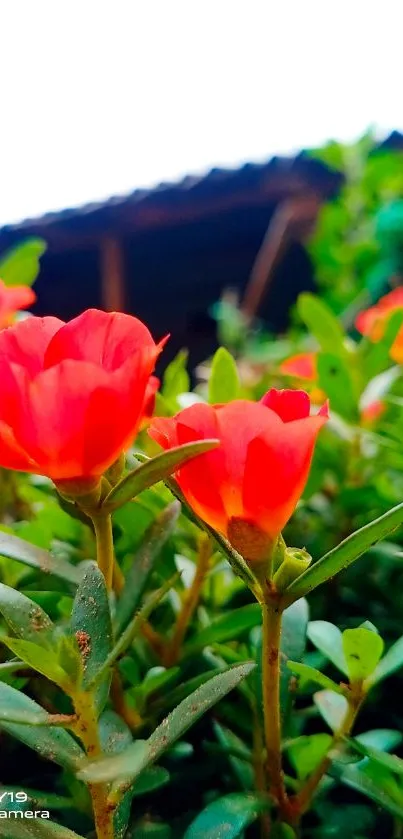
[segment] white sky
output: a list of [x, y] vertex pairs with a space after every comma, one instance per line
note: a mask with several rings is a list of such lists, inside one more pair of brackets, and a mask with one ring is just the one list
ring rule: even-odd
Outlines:
[[218, 165], [230, 165], [316, 145], [329, 138], [355, 140], [371, 123], [385, 133], [395, 128], [403, 131], [403, 64], [401, 42], [403, 7], [401, 0], [303, 0], [81, 0], [0, 0], [0, 224], [105, 197]]

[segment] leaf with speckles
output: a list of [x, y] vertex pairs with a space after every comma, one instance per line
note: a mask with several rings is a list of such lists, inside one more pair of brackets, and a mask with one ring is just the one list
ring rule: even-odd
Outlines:
[[[71, 630], [78, 644], [81, 653], [83, 665], [83, 674], [82, 685], [84, 689], [95, 679], [99, 670], [112, 649], [112, 628], [108, 597], [104, 578], [96, 563], [90, 563], [82, 581], [77, 591], [73, 606], [71, 621]], [[98, 709], [102, 710], [108, 697], [110, 681], [110, 673], [106, 672], [98, 686], [96, 696]]]
[[0, 612], [10, 628], [16, 637], [24, 641], [29, 641], [37, 645], [44, 647], [51, 647], [53, 643], [53, 635], [55, 628], [52, 622], [46, 613], [35, 603], [20, 592], [4, 584], [0, 584]]
[[[84, 753], [78, 744], [68, 732], [61, 728], [54, 726], [21, 724], [0, 719], [0, 729], [4, 730], [37, 752], [41, 757], [51, 760], [68, 769], [77, 769], [85, 758]], [[17, 715], [36, 715], [41, 716], [46, 713], [40, 705], [20, 691], [4, 683], [0, 683], [0, 707]]]
[[147, 741], [138, 741], [116, 757], [90, 762], [78, 772], [78, 777], [87, 782], [96, 782], [111, 781], [118, 778], [134, 779], [148, 766], [155, 762], [176, 741], [208, 710], [242, 681], [251, 672], [255, 665], [253, 662], [245, 662], [218, 674], [200, 687], [180, 703], [157, 728]]
[[74, 566], [61, 557], [55, 557], [50, 553], [44, 549], [36, 546], [12, 534], [4, 532], [0, 532], [0, 555], [16, 561], [38, 570], [43, 573], [52, 575], [73, 585], [78, 585], [82, 577], [82, 569], [78, 566]]

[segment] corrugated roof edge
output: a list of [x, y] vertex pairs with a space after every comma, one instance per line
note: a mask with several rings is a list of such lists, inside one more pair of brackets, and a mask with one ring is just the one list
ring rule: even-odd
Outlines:
[[[327, 182], [322, 184], [324, 197], [330, 197], [337, 193], [342, 181], [342, 176], [312, 156], [305, 150], [292, 157], [275, 156], [263, 162], [247, 162], [241, 166], [224, 168], [215, 167], [199, 175], [188, 175], [177, 181], [160, 183], [150, 188], [140, 188], [118, 195], [114, 195], [102, 200], [26, 218], [18, 222], [0, 227], [0, 234], [27, 228], [66, 221], [75, 216], [85, 216], [115, 207], [120, 207], [126, 204], [137, 204], [146, 199], [177, 192], [191, 191], [202, 184], [229, 180], [233, 177], [240, 177], [249, 172], [279, 171], [283, 173], [292, 172], [293, 169], [304, 168], [306, 175], [310, 174], [318, 187], [318, 174]], [[378, 150], [394, 149], [403, 149], [403, 134], [394, 131], [377, 146]]]
[[106, 209], [129, 204], [138, 203], [146, 199], [177, 192], [191, 191], [202, 184], [229, 180], [233, 177], [240, 177], [249, 172], [280, 171], [285, 174], [300, 166], [313, 172], [319, 170], [328, 177], [330, 190], [337, 189], [337, 183], [341, 180], [339, 175], [303, 151], [294, 157], [281, 157], [275, 156], [264, 162], [248, 162], [239, 167], [220, 168], [216, 167], [199, 175], [187, 175], [178, 181], [160, 183], [147, 189], [141, 188], [119, 195], [114, 195], [104, 200], [89, 203], [46, 213], [42, 215], [25, 218], [20, 221], [0, 227], [0, 234], [34, 226], [63, 222], [75, 216], [86, 216]]

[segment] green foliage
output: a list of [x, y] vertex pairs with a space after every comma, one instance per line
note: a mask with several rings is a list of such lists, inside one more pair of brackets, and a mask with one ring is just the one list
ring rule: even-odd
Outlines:
[[237, 793], [233, 793], [219, 799], [208, 805], [204, 811], [197, 816], [185, 833], [185, 839], [220, 839], [225, 831], [225, 836], [229, 839], [234, 839], [239, 836], [242, 831], [257, 818], [259, 814], [267, 805], [256, 796]]
[[0, 258], [0, 277], [7, 286], [23, 285], [32, 286], [36, 279], [39, 272], [39, 261], [46, 249], [46, 245], [44, 241], [40, 239], [32, 238], [15, 247]]
[[212, 362], [211, 373], [209, 380], [209, 402], [213, 404], [226, 403], [239, 397], [239, 378], [235, 362], [232, 356], [224, 347], [220, 347], [215, 354]]

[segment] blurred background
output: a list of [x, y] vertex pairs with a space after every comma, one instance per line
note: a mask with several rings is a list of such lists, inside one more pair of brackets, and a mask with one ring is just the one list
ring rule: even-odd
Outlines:
[[[238, 322], [259, 325], [271, 335], [285, 332], [299, 291], [321, 289], [338, 312], [347, 311], [364, 289], [375, 300], [400, 273], [376, 228], [379, 211], [402, 196], [403, 115], [401, 101], [399, 3], [384, 2], [382, 18], [366, 4], [340, 2], [331, 9], [318, 2], [284, 4], [216, 2], [83, 3], [40, 0], [34, 4], [15, 1], [0, 8], [3, 131], [0, 165], [0, 256], [33, 236], [46, 241], [33, 311], [68, 318], [91, 306], [134, 313], [146, 321], [157, 339], [169, 331], [172, 336], [164, 356], [165, 364], [183, 347], [189, 348], [191, 369], [212, 353], [220, 340], [230, 344], [229, 333]], [[395, 204], [389, 226], [401, 228]], [[393, 253], [402, 251], [400, 232]], [[333, 276], [331, 270], [331, 253], [337, 264]]]

